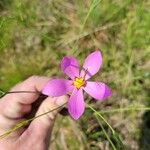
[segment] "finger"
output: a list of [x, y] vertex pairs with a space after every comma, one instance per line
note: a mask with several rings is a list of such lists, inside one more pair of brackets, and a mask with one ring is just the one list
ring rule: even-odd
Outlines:
[[[42, 139], [46, 139], [47, 136], [48, 138], [48, 133], [50, 136], [54, 123], [55, 119], [57, 115], [60, 110], [61, 109], [57, 109], [57, 110], [51, 112], [36, 119], [32, 121], [27, 131], [26, 130], [24, 134], [25, 138], [27, 135], [27, 137], [31, 136]], [[44, 101], [43, 102], [39, 108], [39, 109], [36, 114], [36, 116], [40, 115], [47, 112], [51, 110], [53, 110], [57, 108], [61, 108], [59, 107], [63, 105], [68, 101], [68, 96], [60, 96], [62, 97], [53, 98], [49, 97]], [[32, 132], [32, 136], [31, 134]]]
[[14, 118], [18, 118], [22, 116], [26, 113], [28, 113], [31, 109], [31, 104], [38, 98], [39, 94], [38, 92], [42, 92], [41, 91], [46, 83], [48, 82], [49, 78], [45, 77], [44, 77], [35, 76], [31, 77], [21, 83], [17, 85], [13, 88], [12, 87], [11, 91], [32, 91], [36, 93], [16, 93], [8, 94], [4, 97], [2, 99], [0, 103], [0, 114], [2, 114], [7, 117], [14, 119]]
[[17, 93], [9, 94], [2, 98], [0, 102], [0, 120], [2, 120], [0, 123], [0, 133], [7, 131], [9, 129], [10, 129], [15, 126], [17, 122], [20, 122], [20, 118], [25, 114], [30, 112], [31, 110], [31, 104], [38, 98], [39, 94], [35, 92], [40, 92], [43, 88], [44, 85], [48, 82], [49, 78], [45, 77], [42, 77], [34, 76], [32, 77], [31, 77], [19, 84], [10, 90], [13, 91], [33, 91], [36, 93]]

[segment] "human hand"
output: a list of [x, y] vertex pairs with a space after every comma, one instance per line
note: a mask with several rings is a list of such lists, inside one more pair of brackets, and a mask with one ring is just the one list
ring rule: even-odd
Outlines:
[[[24, 81], [25, 82], [20, 83], [10, 90], [13, 91], [35, 91], [35, 93], [14, 93], [5, 95], [0, 101], [0, 135], [1, 135], [12, 129], [16, 124], [24, 120], [26, 115], [31, 113], [33, 109], [33, 103], [35, 103], [39, 96], [39, 91], [40, 93], [44, 86], [48, 81], [50, 79], [46, 77], [43, 77], [33, 76]], [[56, 116], [60, 110], [56, 110], [51, 112], [47, 114], [32, 121], [31, 122], [28, 127], [23, 127], [14, 132], [6, 138], [0, 139], [0, 150], [33, 150], [44, 150], [48, 149], [48, 147], [47, 142], [50, 137]], [[36, 116], [37, 116], [44, 113], [61, 106], [67, 102], [67, 96], [63, 96], [55, 98], [49, 97], [48, 97], [41, 103], [35, 115]]]

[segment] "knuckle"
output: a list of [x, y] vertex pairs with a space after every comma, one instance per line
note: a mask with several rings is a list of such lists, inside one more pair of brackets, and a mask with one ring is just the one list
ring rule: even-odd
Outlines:
[[34, 81], [40, 78], [38, 75], [33, 75], [31, 76], [26, 80], [30, 81]]

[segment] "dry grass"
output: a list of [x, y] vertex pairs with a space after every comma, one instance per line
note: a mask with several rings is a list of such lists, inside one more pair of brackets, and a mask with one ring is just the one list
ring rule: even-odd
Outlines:
[[[127, 108], [145, 107], [149, 107], [149, 103], [150, 97], [149, 92], [150, 78], [150, 27], [150, 12], [149, 10], [150, 2], [145, 0], [117, 0], [113, 1], [109, 0], [78, 1], [60, 0], [45, 0], [41, 1], [17, 0], [12, 1], [8, 0], [1, 0], [0, 3], [0, 89], [7, 90], [12, 86], [18, 82], [34, 74], [51, 76], [63, 76], [59, 68], [59, 63], [63, 56], [70, 55], [77, 57], [81, 64], [87, 55], [96, 48], [101, 49], [103, 56], [103, 66], [101, 70], [93, 80], [99, 80], [108, 83], [111, 87], [113, 91], [113, 96], [108, 101], [93, 103], [89, 102], [98, 111]], [[59, 117], [56, 123], [52, 145], [53, 150], [100, 150], [110, 150], [112, 148], [101, 127], [94, 116], [91, 110], [87, 108], [85, 114], [79, 121], [75, 122], [68, 117]], [[148, 149], [147, 143], [150, 141], [146, 138], [149, 130], [148, 118], [142, 117], [145, 116], [145, 111], [134, 110], [126, 111], [120, 111], [116, 113], [109, 112], [103, 115], [110, 125], [114, 128], [121, 138], [126, 150]], [[123, 149], [112, 134], [106, 123], [101, 120], [102, 125], [118, 150]], [[144, 144], [139, 144], [139, 139], [141, 139], [141, 143], [144, 141]], [[96, 4], [93, 10], [93, 6], [92, 2]], [[146, 129], [144, 124], [146, 119]], [[89, 97], [87, 100], [91, 100]], [[145, 128], [147, 132], [143, 130]]]

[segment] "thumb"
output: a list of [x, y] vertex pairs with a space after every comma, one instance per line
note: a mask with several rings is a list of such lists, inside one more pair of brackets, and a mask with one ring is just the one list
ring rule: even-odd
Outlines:
[[[36, 114], [36, 116], [38, 116], [51, 110], [53, 110], [55, 111], [53, 111], [33, 120], [30, 125], [28, 129], [28, 134], [29, 132], [31, 137], [32, 135], [34, 138], [38, 138], [42, 140], [45, 139], [50, 136], [54, 123], [56, 117], [61, 108], [58, 107], [60, 107], [67, 102], [68, 98], [67, 96], [60, 96], [62, 97], [57, 97], [53, 98], [49, 97], [43, 101], [43, 102], [40, 106]], [[58, 109], [55, 108], [60, 108]], [[55, 110], [53, 109], [57, 109]]]

